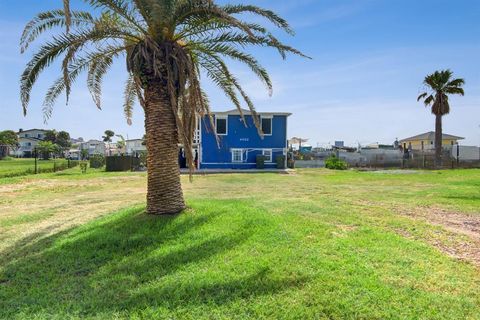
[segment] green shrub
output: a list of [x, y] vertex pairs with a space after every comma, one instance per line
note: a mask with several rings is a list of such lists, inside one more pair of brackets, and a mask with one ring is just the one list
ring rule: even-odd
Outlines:
[[329, 169], [336, 170], [345, 170], [348, 168], [348, 164], [344, 161], [340, 159], [335, 155], [331, 155], [328, 159], [325, 160], [325, 167]]
[[80, 164], [80, 168], [82, 173], [86, 173], [88, 165], [88, 162], [86, 161], [81, 161]]
[[79, 165], [80, 161], [76, 160], [69, 160], [68, 163], [68, 168], [73, 168]]
[[277, 155], [276, 157], [276, 161], [277, 169], [285, 169], [285, 156], [283, 155]]
[[256, 169], [264, 169], [265, 167], [265, 156], [264, 156], [260, 154], [256, 156]]
[[96, 168], [94, 169], [101, 168], [105, 165], [105, 156], [101, 154], [95, 154], [90, 157], [90, 168]]
[[141, 151], [139, 155], [140, 163], [140, 167], [145, 167], [146, 169], [147, 165], [147, 151]]

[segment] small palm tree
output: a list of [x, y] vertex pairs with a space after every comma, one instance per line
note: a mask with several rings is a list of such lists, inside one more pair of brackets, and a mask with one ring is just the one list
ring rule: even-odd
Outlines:
[[247, 46], [271, 47], [277, 50], [284, 59], [287, 52], [304, 56], [297, 50], [282, 43], [260, 24], [245, 21], [240, 18], [246, 14], [251, 22], [251, 15], [262, 17], [289, 34], [294, 34], [288, 23], [272, 11], [249, 5], [218, 5], [212, 0], [85, 0], [92, 8], [92, 12], [70, 10], [69, 0], [64, 0], [64, 9], [40, 13], [26, 26], [21, 39], [22, 53], [42, 33], [56, 27], [63, 28], [59, 34], [52, 37], [40, 47], [26, 67], [21, 78], [21, 96], [24, 112], [27, 111], [31, 90], [40, 73], [57, 59], [62, 58], [62, 76], [51, 86], [46, 95], [43, 110], [46, 118], [50, 118], [55, 101], [62, 92], [66, 92], [67, 103], [71, 85], [82, 71], [88, 72], [87, 84], [96, 105], [100, 109], [101, 85], [103, 77], [116, 58], [123, 58], [126, 63], [128, 78], [124, 91], [125, 101], [123, 106], [127, 122], [131, 122], [132, 108], [137, 98], [144, 110], [148, 156], [148, 177], [147, 212], [151, 214], [162, 214], [177, 213], [185, 208], [181, 187], [177, 156], [179, 143], [184, 145], [189, 166], [193, 170], [192, 144], [197, 118], [210, 115], [208, 100], [200, 85], [200, 74], [204, 74], [218, 86], [241, 112], [241, 98], [245, 102], [254, 116], [257, 128], [261, 131], [252, 102], [228, 67], [225, 58], [243, 63], [265, 84], [271, 93], [272, 83], [267, 72], [252, 55], [244, 51]]
[[459, 78], [457, 79], [452, 79], [453, 72], [447, 69], [448, 70], [437, 71], [425, 77], [424, 83], [428, 90], [418, 96], [417, 101], [423, 100], [426, 107], [431, 106], [431, 112], [436, 116], [435, 129], [435, 165], [439, 167], [442, 163], [441, 154], [442, 156], [442, 117], [450, 112], [449, 98], [448, 95], [457, 94], [464, 96], [464, 91], [462, 87], [465, 83], [464, 79]]
[[115, 134], [114, 131], [110, 130], [107, 130], [103, 133], [106, 135], [102, 136], [103, 142], [107, 143], [112, 142], [112, 138]]

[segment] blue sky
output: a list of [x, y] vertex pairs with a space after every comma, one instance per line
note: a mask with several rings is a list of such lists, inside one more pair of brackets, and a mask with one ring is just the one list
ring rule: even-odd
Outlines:
[[[314, 59], [308, 60], [292, 57], [284, 61], [272, 50], [251, 50], [269, 70], [274, 83], [274, 94], [270, 98], [262, 85], [243, 67], [232, 65], [260, 111], [286, 111], [294, 113], [289, 122], [289, 135], [309, 138], [312, 145], [324, 145], [337, 140], [343, 140], [352, 145], [376, 142], [391, 143], [396, 139], [434, 130], [434, 117], [421, 104], [416, 102], [416, 97], [423, 88], [422, 81], [425, 75], [438, 69], [449, 68], [466, 80], [466, 96], [451, 98], [451, 114], [444, 118], [444, 132], [467, 137], [463, 144], [480, 145], [480, 1], [476, 0], [284, 0], [253, 0], [249, 3], [272, 9], [288, 19], [297, 33], [295, 37], [281, 36], [284, 41], [300, 49]], [[84, 77], [76, 83], [68, 107], [61, 98], [47, 126], [43, 122], [41, 106], [46, 89], [60, 73], [58, 67], [46, 71], [33, 91], [29, 114], [23, 118], [19, 97], [19, 78], [23, 68], [33, 51], [20, 55], [18, 42], [23, 27], [36, 12], [61, 7], [61, 0], [24, 0], [18, 1], [2, 0], [0, 4], [0, 129], [51, 128], [69, 131], [74, 137], [99, 138], [107, 128], [131, 138], [141, 137], [143, 133], [143, 112], [140, 107], [136, 108], [132, 126], [127, 125], [122, 112], [122, 94], [125, 77], [123, 60], [116, 64], [105, 80], [103, 103], [103, 110], [97, 110], [86, 87]], [[225, 110], [234, 108], [219, 91], [206, 82], [205, 87], [210, 96], [213, 110]]]

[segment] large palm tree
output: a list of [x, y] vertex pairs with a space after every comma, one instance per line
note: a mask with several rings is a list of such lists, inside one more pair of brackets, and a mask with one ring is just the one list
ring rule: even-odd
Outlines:
[[67, 104], [71, 85], [82, 71], [87, 71], [87, 84], [96, 105], [100, 109], [101, 85], [103, 77], [116, 58], [125, 58], [128, 75], [124, 93], [124, 111], [128, 122], [131, 122], [132, 109], [136, 98], [144, 110], [148, 156], [147, 162], [148, 172], [147, 212], [151, 214], [171, 214], [181, 212], [185, 207], [180, 181], [178, 162], [178, 143], [184, 144], [189, 167], [193, 170], [192, 142], [197, 118], [208, 115], [211, 122], [208, 100], [200, 85], [200, 74], [205, 75], [218, 86], [241, 112], [241, 99], [250, 108], [259, 129], [258, 119], [252, 102], [228, 67], [225, 59], [238, 61], [247, 65], [271, 93], [272, 84], [267, 72], [252, 55], [244, 50], [250, 46], [272, 47], [276, 49], [284, 59], [287, 52], [304, 56], [292, 47], [285, 45], [270, 33], [263, 25], [242, 20], [241, 16], [260, 16], [289, 34], [294, 33], [286, 21], [271, 11], [250, 5], [218, 5], [212, 0], [85, 0], [92, 8], [91, 12], [70, 10], [69, 0], [65, 0], [63, 9], [40, 13], [27, 25], [21, 39], [22, 52], [45, 31], [55, 28], [61, 28], [56, 35], [52, 35], [36, 52], [21, 76], [21, 100], [26, 114], [32, 87], [43, 70], [58, 59], [62, 59], [62, 75], [48, 90], [43, 106], [44, 114], [47, 120], [51, 115], [55, 101], [62, 92], [66, 92]]
[[453, 75], [453, 71], [448, 70], [436, 71], [432, 74], [426, 76], [424, 80], [424, 85], [427, 87], [427, 91], [418, 96], [417, 101], [423, 100], [426, 107], [431, 106], [431, 111], [435, 116], [435, 165], [438, 166], [442, 164], [442, 117], [450, 112], [449, 95], [455, 94], [464, 95], [463, 87], [465, 80], [460, 78], [456, 79], [452, 79]]

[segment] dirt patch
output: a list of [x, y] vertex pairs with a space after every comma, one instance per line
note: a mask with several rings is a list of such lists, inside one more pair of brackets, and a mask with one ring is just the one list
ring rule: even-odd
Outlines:
[[[455, 212], [439, 208], [424, 208], [396, 208], [395, 212], [417, 219], [422, 219], [430, 224], [442, 227], [444, 231], [442, 235], [434, 235], [425, 239], [430, 243], [449, 255], [459, 259], [469, 261], [480, 267], [480, 215], [476, 215]], [[401, 231], [397, 230], [399, 234], [408, 237], [414, 237], [405, 230]]]
[[473, 238], [480, 239], [480, 215], [474, 214], [475, 215], [449, 211], [438, 208], [427, 208], [405, 209], [406, 208], [398, 209], [398, 207], [395, 211], [401, 214], [416, 217], [421, 217], [426, 219], [429, 223], [441, 226], [450, 231], [463, 234]]

